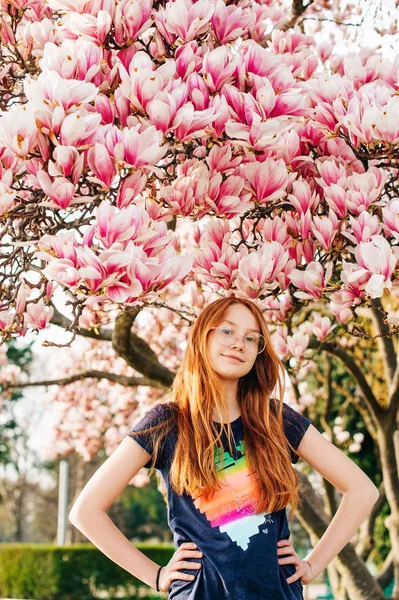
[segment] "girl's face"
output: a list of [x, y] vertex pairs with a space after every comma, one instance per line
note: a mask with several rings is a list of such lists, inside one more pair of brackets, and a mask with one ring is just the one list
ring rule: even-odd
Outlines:
[[[254, 364], [257, 356], [256, 350], [248, 348], [245, 343], [244, 338], [252, 333], [261, 333], [259, 324], [251, 311], [245, 306], [241, 304], [229, 305], [224, 318], [219, 324], [218, 328], [233, 330], [238, 336], [236, 340], [229, 341], [228, 345], [221, 343], [217, 338], [217, 333], [216, 329], [212, 329], [209, 333], [208, 338], [208, 350], [209, 358], [215, 371], [221, 376], [226, 379], [236, 379], [244, 376], [250, 371]], [[238, 358], [239, 359], [231, 358], [229, 356]]]

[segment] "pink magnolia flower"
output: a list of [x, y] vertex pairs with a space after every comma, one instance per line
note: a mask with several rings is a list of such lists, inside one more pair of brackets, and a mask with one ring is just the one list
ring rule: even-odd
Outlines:
[[315, 212], [320, 201], [315, 191], [312, 192], [309, 184], [301, 178], [301, 179], [292, 182], [292, 194], [287, 195], [287, 199], [289, 199], [291, 204], [296, 208], [298, 214], [301, 215], [307, 213], [308, 210]]
[[162, 132], [151, 126], [141, 131], [140, 125], [129, 128], [124, 128], [121, 134], [120, 144], [122, 160], [116, 157], [119, 162], [123, 162], [126, 166], [140, 168], [144, 171], [149, 170], [154, 170], [154, 165], [167, 153], [167, 145], [161, 146], [163, 140]]
[[346, 181], [347, 173], [345, 168], [343, 164], [339, 164], [336, 159], [330, 159], [325, 156], [325, 159], [316, 161], [317, 168], [320, 175], [320, 177], [315, 179], [324, 189], [332, 184], [336, 184], [344, 188]]
[[154, 289], [159, 292], [173, 281], [176, 280], [182, 280], [191, 270], [193, 261], [193, 257], [189, 255], [171, 256], [173, 248], [167, 248], [164, 253], [164, 261], [159, 271], [153, 280], [152, 288], [155, 285]]
[[142, 173], [138, 168], [133, 174], [124, 179], [118, 189], [117, 202], [118, 208], [124, 208], [131, 204], [140, 193], [144, 190], [146, 185], [147, 179], [146, 175]]
[[24, 24], [23, 28], [19, 30], [21, 42], [18, 46], [18, 52], [26, 62], [29, 60], [29, 53], [36, 57], [40, 57], [43, 55], [43, 51], [47, 43], [51, 43], [56, 40], [57, 36], [53, 21], [46, 17], [38, 21], [31, 22], [29, 21]]
[[122, 0], [116, 4], [116, 8], [114, 17], [115, 35], [115, 42], [121, 46], [129, 42], [136, 39], [151, 25], [152, 0]]
[[0, 143], [2, 144], [19, 158], [25, 158], [36, 148], [38, 141], [38, 133], [35, 116], [31, 111], [27, 111], [25, 107], [14, 109], [3, 114], [0, 121]]
[[214, 112], [214, 108], [209, 108], [203, 111], [196, 111], [191, 103], [188, 103], [179, 110], [174, 121], [177, 121], [178, 125], [174, 122], [173, 125], [174, 132], [177, 139], [183, 142], [196, 137], [206, 136], [211, 131], [208, 129], [217, 116]]
[[356, 268], [348, 278], [349, 282], [356, 280], [361, 276], [369, 274], [370, 276], [364, 289], [372, 298], [382, 297], [384, 289], [390, 290], [392, 286], [391, 277], [396, 265], [399, 255], [399, 247], [392, 248], [386, 239], [380, 235], [372, 235], [370, 242], [361, 242], [355, 249], [355, 257], [360, 268]]
[[60, 46], [53, 43], [47, 43], [44, 49], [43, 57], [40, 62], [41, 71], [55, 71], [64, 79], [71, 79], [90, 82], [100, 70], [103, 57], [103, 51], [98, 45], [82, 38], [75, 40], [65, 39]]
[[333, 315], [341, 324], [346, 323], [353, 319], [353, 315], [351, 309], [351, 307], [361, 303], [361, 295], [350, 289], [344, 289], [331, 293], [329, 306]]
[[[242, 214], [254, 205], [251, 201], [252, 193], [242, 194], [243, 187], [245, 182], [243, 178], [238, 176], [231, 176], [223, 182], [220, 172], [211, 178], [206, 202], [213, 210], [216, 214], [223, 215], [229, 218]], [[199, 217], [208, 212], [210, 208], [206, 208], [199, 212]]]
[[379, 220], [377, 215], [371, 215], [367, 210], [363, 210], [359, 215], [357, 219], [351, 216], [350, 215], [349, 219], [354, 236], [351, 236], [353, 241], [356, 246], [361, 242], [369, 242], [371, 237], [380, 233]]
[[197, 207], [202, 207], [205, 198], [206, 198], [208, 191], [210, 176], [209, 172], [205, 164], [195, 160], [187, 162], [178, 169], [177, 176], [174, 180], [171, 185], [162, 187], [159, 195], [163, 199], [172, 207], [175, 214], [191, 215]]
[[5, 170], [2, 166], [0, 161], [0, 216], [6, 214], [13, 206], [16, 196], [17, 192], [11, 188], [13, 181], [13, 173], [11, 169]]
[[255, 202], [259, 204], [264, 204], [267, 202], [272, 202], [287, 195], [286, 191], [287, 185], [295, 179], [296, 174], [288, 174], [285, 163], [281, 159], [277, 162], [272, 159], [267, 159], [262, 163], [254, 162], [250, 164], [240, 166], [239, 173], [247, 181], [246, 188], [253, 193]]
[[325, 199], [329, 207], [338, 215], [340, 219], [344, 219], [346, 217], [348, 209], [347, 198], [347, 193], [340, 185], [332, 184], [325, 189]]
[[218, 172], [229, 174], [238, 166], [240, 165], [242, 158], [238, 156], [233, 158], [233, 155], [231, 145], [226, 145], [220, 146], [214, 145], [206, 158], [206, 162], [211, 172], [215, 171]]
[[316, 215], [313, 215], [311, 229], [314, 236], [319, 242], [322, 248], [327, 252], [332, 249], [333, 242], [339, 230], [339, 223], [337, 218], [335, 212], [330, 209], [329, 216], [320, 217]]
[[95, 176], [93, 177], [88, 177], [89, 180], [98, 185], [103, 189], [108, 190], [111, 186], [118, 172], [115, 163], [111, 158], [106, 147], [102, 144], [96, 142], [94, 147], [90, 148], [87, 155], [87, 162], [89, 167]]
[[60, 143], [65, 146], [76, 146], [78, 150], [87, 143], [88, 139], [95, 134], [101, 122], [101, 115], [96, 113], [87, 113], [84, 109], [80, 109], [66, 116], [63, 120], [60, 129]]
[[0, 217], [8, 213], [11, 208], [13, 208], [15, 199], [17, 194], [17, 192], [9, 187], [2, 182], [0, 182]]
[[203, 65], [202, 67], [203, 77], [211, 92], [219, 91], [224, 84], [233, 78], [233, 76], [236, 70], [241, 64], [242, 60], [239, 54], [232, 54], [225, 45], [206, 52], [203, 58]]
[[209, 88], [205, 83], [203, 78], [197, 73], [193, 73], [187, 77], [187, 85], [188, 93], [195, 110], [205, 110], [209, 105]]
[[323, 266], [319, 263], [312, 261], [307, 265], [305, 270], [293, 269], [288, 276], [294, 285], [302, 291], [296, 291], [293, 295], [301, 299], [305, 299], [320, 298], [326, 286], [332, 275], [333, 264], [329, 261], [324, 274]]
[[57, 282], [64, 286], [73, 287], [79, 283], [80, 279], [75, 264], [71, 260], [65, 259], [60, 259], [56, 260], [50, 260], [47, 266], [43, 269], [43, 273], [48, 280]]
[[195, 40], [177, 48], [175, 53], [176, 69], [176, 73], [184, 81], [193, 73], [199, 71], [202, 66], [202, 49]]
[[229, 109], [227, 102], [224, 96], [220, 96], [219, 94], [215, 94], [210, 98], [209, 107], [212, 108], [217, 116], [213, 122], [209, 124], [210, 135], [216, 138], [223, 137], [225, 130], [225, 126], [230, 116]]
[[53, 154], [54, 162], [50, 160], [48, 164], [48, 171], [50, 176], [55, 177], [59, 176], [70, 177], [72, 181], [72, 183], [77, 184], [83, 172], [84, 164], [84, 154], [77, 151], [75, 147], [59, 145], [55, 147]]
[[312, 312], [313, 320], [309, 322], [308, 331], [312, 334], [321, 342], [325, 341], [330, 333], [336, 328], [336, 325], [332, 325], [330, 318], [326, 316], [323, 317], [320, 313], [314, 312], [313, 314]]
[[116, 112], [114, 103], [110, 101], [108, 97], [103, 94], [98, 94], [94, 100], [96, 112], [101, 114], [102, 118], [102, 123], [106, 124], [114, 122]]
[[382, 55], [375, 54], [368, 57], [363, 56], [360, 54], [352, 54], [344, 58], [344, 73], [355, 85], [358, 88], [368, 83], [380, 78], [380, 74], [383, 69], [384, 60]]
[[50, 322], [53, 316], [54, 311], [53, 307], [47, 307], [44, 303], [43, 299], [41, 299], [37, 302], [28, 304], [26, 308], [26, 312], [24, 314], [24, 322], [26, 327], [31, 327], [32, 329], [41, 330], [46, 328]]
[[123, 242], [132, 239], [140, 229], [141, 225], [149, 223], [149, 219], [142, 206], [131, 205], [120, 210], [114, 207], [108, 201], [103, 201], [98, 208], [96, 218], [97, 225], [96, 230], [96, 235], [102, 242], [106, 248], [110, 248], [115, 242]]
[[398, 144], [399, 140], [399, 118], [398, 114], [399, 110], [399, 97], [395, 95], [389, 102], [385, 109], [379, 113], [372, 128], [375, 138], [393, 145]]
[[383, 222], [383, 226], [389, 233], [389, 234], [393, 235], [396, 240], [399, 241], [399, 198], [394, 198], [388, 203], [386, 207], [382, 208]]
[[8, 311], [0, 311], [0, 330], [5, 331], [10, 331], [12, 328], [14, 321], [14, 315], [13, 315]]
[[223, 45], [241, 36], [255, 21], [255, 17], [249, 8], [243, 8], [232, 5], [227, 6], [223, 0], [216, 0], [214, 12], [212, 18], [212, 26], [220, 45]]
[[[106, 10], [99, 10], [96, 15], [88, 14], [80, 14], [77, 12], [71, 12], [67, 13], [63, 21], [62, 28], [64, 36], [74, 40], [80, 37], [98, 44], [103, 44], [105, 39], [111, 28], [112, 24], [112, 14]], [[71, 10], [75, 11], [75, 7]]]
[[336, 98], [342, 98], [347, 100], [353, 97], [354, 93], [354, 87], [352, 82], [336, 73], [327, 77], [324, 74], [312, 82], [312, 86], [309, 90], [309, 94], [316, 105], [323, 104], [331, 105]]
[[176, 119], [176, 115], [178, 108], [176, 101], [171, 93], [163, 92], [158, 92], [153, 100], [148, 103], [147, 107], [147, 111], [151, 121], [151, 123], [165, 135], [174, 123], [176, 127], [179, 123], [179, 119]]
[[176, 0], [172, 3], [168, 2], [165, 8], [166, 15], [164, 24], [167, 31], [180, 37], [184, 43], [192, 41], [200, 35], [206, 32], [209, 27], [209, 23], [214, 11], [214, 5], [206, 0], [199, 0], [193, 4], [190, 0]]
[[159, 91], [165, 90], [174, 78], [176, 70], [176, 66], [173, 60], [167, 61], [157, 68], [149, 56], [143, 50], [135, 53], [131, 60], [129, 67], [129, 73], [120, 65], [119, 70], [122, 80], [121, 89], [124, 95], [129, 98], [133, 105], [146, 112], [148, 103], [156, 97]]
[[60, 231], [57, 236], [53, 236], [46, 234], [42, 236], [37, 245], [39, 250], [37, 253], [38, 258], [48, 261], [55, 257], [70, 260], [72, 265], [76, 265], [76, 250], [77, 244], [74, 231], [68, 231], [64, 233]]
[[98, 292], [107, 287], [116, 283], [125, 273], [130, 260], [128, 254], [117, 248], [101, 253], [98, 258], [93, 250], [87, 247], [76, 247], [78, 267], [78, 278], [80, 285], [84, 285], [90, 292]]
[[64, 79], [58, 72], [48, 70], [40, 73], [38, 79], [28, 79], [24, 80], [24, 90], [28, 99], [35, 107], [41, 104], [54, 109], [60, 104], [66, 112], [71, 109], [75, 110], [76, 106], [93, 101], [99, 91], [94, 84], [89, 82], [88, 83], [74, 79]]
[[48, 174], [43, 170], [39, 170], [36, 176], [41, 188], [52, 201], [53, 202], [45, 202], [44, 205], [62, 209], [66, 209], [72, 204], [78, 201], [78, 198], [75, 198], [76, 186], [69, 180], [63, 177], [57, 177], [52, 180]]
[[256, 298], [260, 295], [265, 293], [269, 290], [274, 289], [279, 285], [279, 277], [288, 263], [289, 256], [281, 244], [275, 241], [265, 242], [257, 252], [252, 252], [241, 259], [239, 266], [239, 274], [237, 278], [237, 288], [252, 298]]
[[20, 284], [17, 294], [16, 298], [15, 309], [17, 314], [19, 315], [23, 313], [25, 309], [28, 290], [29, 289], [24, 280]]
[[308, 348], [310, 338], [309, 335], [298, 331], [293, 336], [287, 335], [287, 348], [289, 352], [296, 360], [300, 361], [304, 359], [306, 349]]

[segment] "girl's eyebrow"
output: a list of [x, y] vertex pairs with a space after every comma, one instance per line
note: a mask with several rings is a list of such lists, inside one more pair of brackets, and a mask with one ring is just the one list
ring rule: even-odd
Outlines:
[[[237, 326], [238, 326], [237, 324], [229, 320], [225, 319], [224, 319], [223, 323], [224, 322]], [[259, 333], [259, 331], [254, 329], [247, 329], [247, 331], [251, 331], [254, 332]]]

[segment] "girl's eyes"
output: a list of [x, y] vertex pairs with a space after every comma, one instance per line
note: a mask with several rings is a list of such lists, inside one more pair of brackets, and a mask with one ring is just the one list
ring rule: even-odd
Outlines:
[[[224, 333], [230, 336], [234, 336], [235, 334], [235, 332], [231, 329], [222, 327], [221, 329], [223, 332]], [[255, 342], [255, 337], [250, 335], [248, 335], [244, 338], [250, 342]]]

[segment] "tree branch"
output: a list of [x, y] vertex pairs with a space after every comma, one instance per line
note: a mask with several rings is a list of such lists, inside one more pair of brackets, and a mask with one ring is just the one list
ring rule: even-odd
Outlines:
[[116, 320], [112, 336], [112, 344], [114, 349], [129, 365], [152, 381], [159, 383], [158, 387], [169, 388], [172, 383], [175, 375], [164, 366], [160, 364], [155, 353], [145, 341], [131, 331], [131, 327], [140, 311], [139, 307], [135, 309], [120, 313]]
[[381, 571], [376, 580], [383, 589], [390, 583], [392, 579], [394, 574], [393, 565], [393, 550], [391, 549], [384, 562], [382, 566]]
[[56, 385], [67, 385], [73, 382], [89, 378], [98, 379], [105, 379], [117, 383], [126, 387], [134, 387], [139, 385], [157, 387], [163, 390], [163, 386], [152, 379], [145, 377], [128, 376], [100, 371], [94, 370], [88, 370], [65, 377], [52, 380], [34, 381], [11, 383], [5, 382], [0, 385], [3, 392], [9, 389]]
[[[295, 26], [300, 17], [305, 13], [308, 8], [313, 2], [315, 0], [309, 0], [307, 4], [304, 4], [304, 0], [293, 0], [291, 10], [291, 14], [287, 20], [283, 23], [278, 25], [277, 27], [279, 30], [286, 31], [291, 28]], [[267, 47], [267, 42], [271, 40], [272, 34], [270, 33], [262, 39], [259, 43], [262, 47]]]
[[378, 500], [373, 506], [370, 513], [360, 526], [360, 534], [359, 539], [356, 545], [356, 552], [365, 562], [367, 559], [373, 544], [374, 528], [376, 518], [382, 509], [383, 506], [386, 501], [386, 497], [384, 485], [382, 481], [378, 489], [380, 494]]
[[378, 402], [360, 367], [351, 355], [347, 352], [336, 342], [323, 342], [321, 343], [317, 340], [312, 340], [308, 347], [316, 349], [320, 351], [324, 350], [329, 353], [339, 358], [345, 365], [348, 371], [351, 372], [361, 392], [365, 402], [371, 414], [376, 422], [377, 427], [379, 419], [385, 412]]
[[[81, 336], [95, 339], [103, 341], [112, 341], [112, 329], [100, 328], [97, 334], [94, 330], [79, 329], [77, 332], [77, 335]], [[51, 323], [69, 331], [72, 324], [72, 321], [58, 311], [58, 309], [52, 304], [54, 312]]]
[[371, 314], [373, 323], [379, 335], [377, 339], [383, 362], [386, 379], [388, 387], [392, 384], [395, 377], [398, 378], [398, 372], [397, 359], [392, 338], [386, 335], [390, 330], [388, 324], [384, 322], [384, 317], [386, 314], [382, 305], [381, 298], [376, 298], [372, 300]]
[[[350, 597], [362, 599], [370, 598], [372, 593], [375, 600], [385, 600], [381, 589], [376, 582], [363, 561], [358, 557], [352, 544], [349, 541], [334, 560], [340, 573], [345, 579], [346, 588]], [[306, 475], [298, 470], [297, 473], [300, 485], [301, 495], [301, 503], [298, 509], [298, 519], [308, 532], [318, 539], [323, 536], [329, 524], [329, 520], [322, 506], [321, 500], [318, 495], [312, 487]]]

